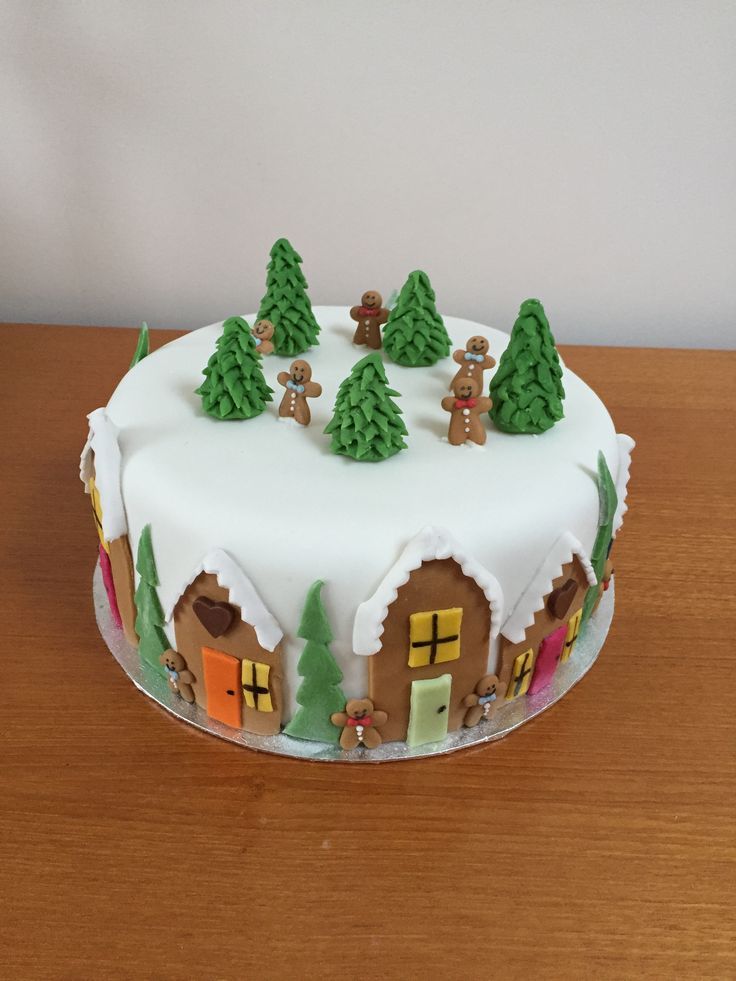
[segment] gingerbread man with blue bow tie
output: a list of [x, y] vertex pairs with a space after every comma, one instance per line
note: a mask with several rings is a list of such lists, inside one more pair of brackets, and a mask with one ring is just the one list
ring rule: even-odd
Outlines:
[[463, 698], [463, 704], [467, 709], [464, 719], [464, 725], [468, 727], [474, 727], [480, 722], [490, 720], [501, 705], [506, 691], [506, 685], [500, 682], [496, 675], [486, 675], [478, 681], [474, 692]]
[[496, 363], [495, 359], [488, 354], [489, 348], [489, 342], [485, 337], [477, 335], [472, 337], [467, 341], [465, 350], [457, 350], [452, 353], [453, 360], [461, 366], [454, 377], [449, 387], [451, 391], [456, 381], [466, 377], [477, 378], [483, 391], [483, 372], [493, 367]]
[[279, 407], [278, 413], [280, 418], [293, 418], [299, 425], [308, 426], [311, 421], [311, 414], [307, 399], [319, 397], [322, 393], [322, 386], [311, 380], [313, 370], [307, 361], [299, 359], [292, 363], [288, 372], [284, 371], [278, 373], [277, 378], [278, 383], [286, 389]]

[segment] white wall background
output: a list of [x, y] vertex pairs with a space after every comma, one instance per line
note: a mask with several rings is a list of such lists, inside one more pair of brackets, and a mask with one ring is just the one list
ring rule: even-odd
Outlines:
[[734, 347], [736, 306], [733, 271], [736, 251], [736, 6], [731, 0], [608, 2], [505, 0], [176, 0], [0, 0], [0, 205], [0, 320], [193, 327], [255, 308], [262, 293], [268, 248], [282, 234], [301, 252], [314, 303], [352, 303], [369, 286], [389, 294], [414, 267], [429, 271], [443, 311], [510, 329], [521, 299], [541, 297], [560, 342]]

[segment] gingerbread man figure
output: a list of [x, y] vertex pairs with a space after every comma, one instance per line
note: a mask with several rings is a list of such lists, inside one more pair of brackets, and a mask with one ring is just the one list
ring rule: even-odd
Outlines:
[[311, 420], [311, 414], [307, 399], [319, 397], [322, 393], [322, 386], [311, 380], [313, 370], [307, 361], [299, 359], [292, 363], [288, 372], [283, 371], [278, 373], [277, 378], [278, 383], [286, 389], [278, 410], [280, 418], [293, 418], [299, 425], [308, 426]]
[[480, 396], [481, 384], [477, 378], [463, 377], [453, 381], [453, 395], [442, 399], [442, 408], [451, 413], [448, 435], [448, 441], [453, 445], [460, 445], [469, 441], [482, 446], [486, 441], [486, 433], [479, 415], [488, 411], [492, 405], [492, 399]]
[[257, 320], [251, 331], [253, 337], [259, 354], [266, 356], [272, 354], [274, 350], [272, 339], [274, 331], [274, 327], [273, 323], [267, 320]]
[[464, 726], [473, 727], [483, 720], [490, 720], [498, 709], [501, 703], [506, 690], [506, 685], [500, 682], [496, 675], [487, 675], [480, 679], [475, 688], [474, 692], [466, 696], [463, 700], [463, 704], [468, 709], [464, 718]]
[[334, 725], [344, 727], [340, 739], [340, 746], [346, 750], [354, 749], [361, 744], [368, 748], [374, 748], [382, 744], [382, 738], [376, 727], [385, 724], [388, 718], [387, 713], [375, 709], [373, 702], [369, 699], [352, 699], [347, 702], [344, 712], [333, 713], [330, 718]]
[[451, 391], [455, 382], [462, 377], [474, 377], [480, 381], [481, 389], [483, 388], [483, 372], [493, 367], [496, 363], [495, 359], [489, 355], [489, 342], [484, 336], [476, 335], [468, 339], [465, 350], [457, 350], [452, 353], [453, 360], [461, 366], [454, 377], [450, 385]]
[[165, 669], [170, 690], [181, 697], [186, 703], [194, 703], [195, 699], [192, 683], [196, 680], [192, 672], [188, 670], [186, 662], [182, 655], [175, 650], [169, 649], [159, 657], [159, 661]]
[[376, 350], [380, 349], [382, 345], [381, 332], [381, 326], [386, 323], [390, 312], [382, 306], [382, 295], [376, 291], [370, 290], [362, 294], [361, 305], [352, 307], [350, 311], [350, 317], [358, 323], [353, 339], [353, 344], [361, 346], [365, 345]]

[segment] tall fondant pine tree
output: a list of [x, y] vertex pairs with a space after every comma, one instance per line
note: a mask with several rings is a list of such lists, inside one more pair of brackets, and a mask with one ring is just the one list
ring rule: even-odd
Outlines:
[[312, 346], [317, 345], [320, 328], [315, 319], [307, 292], [308, 285], [301, 269], [302, 259], [286, 238], [277, 240], [270, 252], [270, 260], [267, 267], [267, 280], [266, 293], [262, 299], [257, 320], [266, 319], [274, 324], [273, 344], [276, 355], [293, 356], [302, 353]]
[[340, 686], [343, 676], [329, 648], [333, 636], [320, 593], [324, 582], [318, 580], [309, 588], [297, 635], [307, 641], [296, 667], [302, 680], [296, 694], [296, 699], [300, 707], [285, 729], [286, 734], [301, 739], [333, 743], [338, 741], [341, 730], [330, 721], [331, 714], [344, 711], [346, 700]]
[[[604, 454], [599, 451], [597, 465], [598, 473], [599, 511], [598, 530], [591, 554], [591, 563], [596, 576], [597, 583], [600, 584], [604, 571], [613, 533], [613, 523], [618, 501], [615, 485], [606, 462]], [[597, 585], [588, 589], [583, 605], [583, 623], [587, 620], [591, 614], [601, 587]]]
[[150, 525], [146, 525], [142, 530], [138, 545], [136, 566], [140, 579], [135, 595], [136, 614], [135, 629], [139, 637], [139, 652], [141, 659], [159, 673], [164, 672], [158, 660], [160, 655], [171, 647], [164, 631], [164, 616], [156, 588], [159, 583], [152, 545]]
[[217, 340], [216, 349], [203, 371], [206, 379], [196, 391], [202, 398], [202, 405], [206, 413], [220, 420], [249, 419], [259, 415], [272, 398], [273, 391], [266, 383], [261, 366], [261, 360], [247, 322], [239, 317], [231, 317], [224, 322], [222, 335]]
[[401, 395], [389, 386], [380, 354], [376, 352], [367, 356], [355, 364], [350, 374], [339, 387], [332, 417], [324, 432], [331, 436], [331, 449], [333, 453], [345, 455], [359, 461], [381, 461], [407, 447], [402, 437], [408, 434], [401, 416], [401, 410], [391, 398]]
[[522, 304], [507, 347], [501, 357], [498, 368], [491, 381], [489, 392], [494, 402], [489, 414], [498, 429], [512, 434], [540, 434], [549, 429], [563, 417], [564, 390], [561, 381], [562, 370], [552, 334], [542, 304], [536, 299], [528, 299]]
[[432, 365], [449, 355], [451, 348], [451, 340], [445, 328], [444, 323], [435, 306], [435, 294], [427, 274], [421, 270], [410, 273], [390, 313], [384, 332], [384, 349], [391, 360], [400, 365], [412, 367]]

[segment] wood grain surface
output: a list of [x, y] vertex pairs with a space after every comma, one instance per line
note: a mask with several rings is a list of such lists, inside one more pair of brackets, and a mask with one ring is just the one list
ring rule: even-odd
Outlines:
[[[90, 593], [97, 541], [77, 471], [88, 411], [106, 402], [133, 354], [135, 331], [6, 324], [0, 328], [2, 496], [2, 756], [0, 770], [0, 974], [3, 978], [406, 979], [735, 978], [734, 679], [736, 615], [731, 565], [736, 548], [735, 354], [594, 347], [563, 348], [564, 359], [604, 398], [619, 430], [636, 438], [628, 514], [616, 550], [616, 618], [603, 654], [587, 679], [559, 704], [502, 742], [440, 758], [377, 766], [313, 764], [249, 752], [180, 724], [136, 691], [109, 654], [96, 629]], [[176, 335], [157, 331], [154, 346]]]

